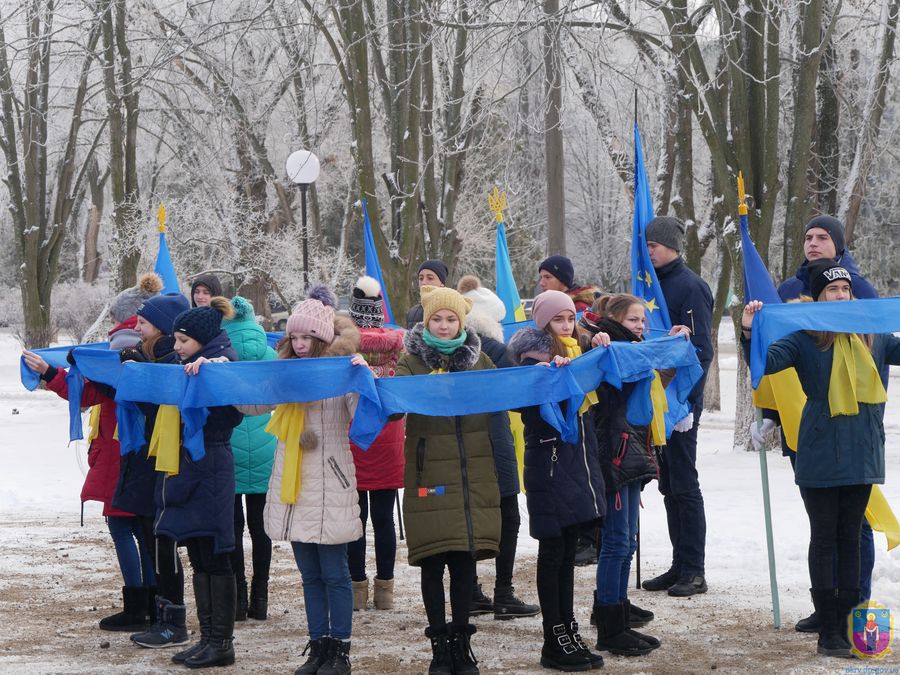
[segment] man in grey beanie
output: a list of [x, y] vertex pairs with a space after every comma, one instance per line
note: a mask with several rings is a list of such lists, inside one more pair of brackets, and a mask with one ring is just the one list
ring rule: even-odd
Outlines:
[[689, 333], [692, 342], [698, 350], [698, 358], [703, 369], [703, 376], [688, 396], [693, 413], [677, 424], [661, 455], [659, 489], [664, 496], [670, 538], [673, 548], [672, 562], [669, 571], [642, 583], [645, 590], [667, 590], [670, 596], [683, 597], [706, 592], [705, 569], [705, 547], [706, 523], [704, 506], [696, 464], [698, 422], [703, 409], [703, 394], [706, 376], [714, 355], [711, 330], [713, 303], [712, 293], [704, 280], [687, 267], [681, 255], [685, 231], [684, 223], [675, 217], [662, 216], [652, 219], [645, 229], [648, 251], [665, 299], [673, 328], [672, 334]]

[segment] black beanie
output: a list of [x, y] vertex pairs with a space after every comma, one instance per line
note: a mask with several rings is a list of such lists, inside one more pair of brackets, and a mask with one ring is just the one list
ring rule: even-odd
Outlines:
[[204, 306], [191, 309], [180, 314], [175, 319], [173, 332], [180, 332], [197, 341], [202, 345], [206, 345], [216, 337], [221, 331], [221, 321], [224, 315], [218, 310], [211, 306]]
[[843, 224], [836, 218], [826, 215], [821, 215], [815, 217], [806, 224], [804, 233], [807, 233], [810, 229], [817, 228], [825, 230], [829, 235], [834, 243], [836, 255], [840, 255], [845, 250], [844, 228]]
[[209, 291], [211, 297], [223, 295], [222, 284], [216, 275], [212, 274], [203, 274], [194, 278], [191, 287], [190, 299], [192, 307], [196, 307], [193, 298], [195, 290], [199, 286], [205, 286]]
[[684, 223], [675, 217], [667, 216], [659, 216], [652, 219], [646, 226], [646, 241], [661, 244], [680, 253], [683, 249], [683, 243], [685, 231], [685, 227]]
[[422, 263], [419, 268], [417, 274], [421, 272], [423, 269], [427, 269], [435, 273], [443, 284], [445, 284], [449, 273], [448, 269], [445, 263], [439, 260], [429, 259]]
[[830, 284], [840, 279], [846, 280], [850, 285], [852, 291], [852, 278], [849, 272], [843, 267], [829, 259], [820, 259], [812, 261], [808, 265], [811, 294], [814, 301], [818, 301], [823, 290]]
[[570, 259], [564, 256], [558, 255], [547, 257], [539, 266], [538, 271], [544, 270], [555, 277], [570, 290], [574, 285], [574, 267]]

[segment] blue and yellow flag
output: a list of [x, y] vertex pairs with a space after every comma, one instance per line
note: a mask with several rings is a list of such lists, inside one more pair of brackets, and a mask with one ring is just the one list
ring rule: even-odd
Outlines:
[[381, 288], [381, 293], [383, 301], [383, 311], [386, 324], [394, 324], [393, 316], [389, 301], [377, 252], [374, 241], [371, 224], [367, 209], [366, 199], [363, 199], [364, 229], [364, 249], [366, 269], [366, 274], [371, 277], [377, 280]]
[[167, 244], [166, 237], [166, 210], [163, 204], [160, 204], [158, 211], [159, 235], [159, 248], [154, 270], [161, 278], [164, 285], [161, 293], [180, 293], [180, 289], [175, 270], [171, 258]]
[[497, 296], [503, 301], [506, 311], [502, 324], [510, 324], [527, 320], [512, 272], [509, 250], [506, 236], [503, 212], [507, 205], [505, 193], [500, 192], [496, 186], [493, 190], [488, 196], [489, 207], [494, 212], [497, 224], [496, 238], [495, 287]]
[[635, 122], [634, 129], [635, 161], [633, 238], [632, 243], [632, 294], [644, 301], [647, 326], [651, 334], [647, 337], [665, 335], [671, 327], [671, 322], [663, 293], [648, 253], [646, 238], [646, 226], [654, 216], [652, 201], [643, 155], [642, 145], [638, 126]]

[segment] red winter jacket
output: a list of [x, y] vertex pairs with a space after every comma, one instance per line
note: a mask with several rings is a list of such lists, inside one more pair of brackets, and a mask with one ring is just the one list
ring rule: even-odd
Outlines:
[[[398, 489], [403, 487], [405, 426], [405, 421], [402, 419], [387, 423], [368, 450], [364, 451], [350, 443], [356, 469], [357, 489], [361, 491]], [[403, 350], [404, 330], [381, 328], [359, 328], [361, 340], [359, 350], [377, 377], [394, 377], [396, 365]]]
[[[103, 503], [103, 516], [132, 516], [133, 514], [113, 508], [111, 503], [119, 477], [120, 449], [119, 441], [114, 438], [117, 423], [115, 402], [90, 381], [85, 381], [81, 402], [82, 408], [100, 404], [99, 431], [97, 437], [92, 441], [88, 451], [88, 459], [89, 469], [81, 493], [81, 502], [98, 501]], [[68, 401], [68, 389], [65, 370], [59, 369], [54, 378], [47, 383], [47, 388]]]

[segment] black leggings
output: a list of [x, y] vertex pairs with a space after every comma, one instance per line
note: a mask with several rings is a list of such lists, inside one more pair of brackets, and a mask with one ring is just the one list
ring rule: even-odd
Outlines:
[[155, 536], [154, 531], [154, 518], [141, 516], [139, 518], [146, 540], [151, 547], [157, 579], [157, 594], [176, 605], [184, 605], [184, 575], [175, 540], [165, 536]]
[[210, 537], [196, 537], [185, 540], [191, 567], [195, 573], [205, 573], [211, 576], [230, 576], [233, 572], [231, 565], [231, 553], [214, 553], [214, 539]]
[[475, 559], [468, 551], [452, 551], [426, 557], [421, 560], [421, 583], [423, 602], [430, 627], [440, 630], [446, 626], [444, 587], [443, 579], [445, 566], [450, 572], [450, 597], [452, 621], [455, 625], [460, 626], [468, 624], [470, 606], [472, 597], [475, 568]]
[[552, 626], [571, 621], [574, 617], [574, 562], [580, 527], [576, 524], [562, 529], [560, 537], [539, 540], [537, 564], [537, 588], [544, 626]]
[[247, 506], [246, 523], [252, 540], [252, 554], [253, 578], [259, 582], [268, 582], [272, 555], [272, 542], [265, 532], [263, 515], [266, 501], [266, 493], [258, 494], [235, 495], [234, 518], [235, 540], [235, 548], [231, 555], [231, 564], [238, 583], [246, 584], [244, 551], [243, 546], [244, 514], [242, 497], [245, 497]]
[[520, 516], [517, 495], [502, 497], [500, 502], [501, 516], [501, 535], [499, 545], [499, 551], [495, 564], [496, 570], [495, 589], [501, 589], [506, 590], [512, 586], [512, 579], [516, 553], [518, 535], [520, 527]]
[[371, 516], [374, 538], [376, 565], [376, 578], [384, 580], [393, 579], [397, 545], [397, 541], [393, 516], [397, 495], [397, 489], [384, 490], [358, 491], [359, 498], [360, 516], [363, 527], [363, 534], [359, 539], [348, 544], [348, 560], [352, 581], [362, 581], [367, 579], [366, 568], [366, 529], [367, 519]]
[[[832, 589], [836, 577], [839, 589], [854, 589], [859, 587], [860, 571], [860, 533], [865, 510], [871, 491], [871, 485], [852, 485], [827, 488], [799, 488], [810, 521], [810, 538], [808, 561], [812, 589]], [[835, 553], [837, 560], [837, 568], [835, 576]]]

